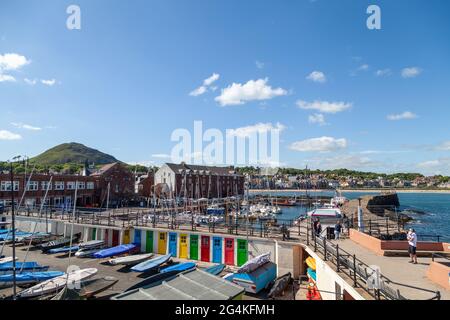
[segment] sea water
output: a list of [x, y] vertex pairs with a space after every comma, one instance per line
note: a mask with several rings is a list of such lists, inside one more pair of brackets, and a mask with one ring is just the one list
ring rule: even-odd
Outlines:
[[[419, 237], [419, 240], [433, 241], [437, 240], [436, 236], [440, 236], [440, 241], [450, 242], [450, 194], [446, 193], [398, 193], [399, 200], [401, 205], [400, 209], [405, 213], [415, 219], [406, 226], [411, 227], [415, 229]], [[308, 208], [296, 206], [294, 207], [281, 207], [283, 212], [278, 218], [285, 220], [295, 219], [305, 214]], [[351, 200], [366, 195], [375, 195], [380, 194], [375, 192], [342, 192], [342, 195]], [[304, 192], [277, 192], [261, 192], [260, 194], [275, 196], [287, 196], [304, 195]], [[335, 192], [329, 191], [307, 193], [312, 196], [333, 196]], [[258, 194], [256, 192], [251, 195]]]

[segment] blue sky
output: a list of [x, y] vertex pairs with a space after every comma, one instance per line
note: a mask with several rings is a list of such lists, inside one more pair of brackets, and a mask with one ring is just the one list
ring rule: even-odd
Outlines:
[[[280, 160], [283, 165], [294, 167], [331, 168], [337, 167], [382, 172], [406, 171], [450, 175], [450, 138], [448, 125], [450, 117], [450, 2], [436, 0], [354, 1], [350, 0], [244, 1], [169, 0], [135, 1], [15, 1], [3, 0], [0, 5], [0, 159], [6, 160], [18, 154], [35, 155], [59, 143], [76, 141], [107, 152], [126, 162], [162, 163], [174, 145], [170, 140], [172, 130], [179, 128], [192, 129], [194, 120], [202, 120], [204, 128], [232, 129], [281, 127]], [[379, 5], [382, 13], [382, 30], [368, 30], [366, 9], [371, 4]], [[72, 3], [81, 7], [81, 30], [68, 30], [66, 9]], [[190, 94], [206, 80], [205, 93], [198, 95]]]

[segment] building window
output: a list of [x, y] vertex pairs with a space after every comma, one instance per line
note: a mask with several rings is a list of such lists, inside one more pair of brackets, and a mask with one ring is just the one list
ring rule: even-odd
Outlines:
[[78, 182], [78, 189], [83, 190], [85, 189], [85, 182]]
[[56, 181], [54, 186], [55, 188], [55, 190], [64, 190], [64, 181]]
[[50, 182], [46, 181], [42, 181], [41, 184], [41, 190], [47, 191], [46, 190], [48, 189], [46, 188], [50, 188], [47, 190], [52, 190], [52, 184]]
[[67, 189], [70, 190], [74, 190], [75, 188], [75, 182], [71, 181], [69, 182], [67, 182]]
[[94, 182], [87, 182], [86, 186], [87, 184], [87, 189], [92, 190], [94, 189]]
[[37, 191], [39, 187], [39, 183], [36, 181], [29, 181], [27, 185], [27, 191]]
[[[11, 191], [11, 182], [9, 181], [2, 181], [0, 187], [0, 191]], [[14, 191], [19, 191], [19, 181], [14, 181]]]

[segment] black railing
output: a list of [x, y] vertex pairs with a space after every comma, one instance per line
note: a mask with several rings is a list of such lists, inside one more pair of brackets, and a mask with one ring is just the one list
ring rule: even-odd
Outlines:
[[[379, 300], [382, 298], [390, 300], [406, 300], [407, 298], [403, 296], [398, 288], [391, 287], [394, 285], [432, 294], [427, 300], [440, 300], [440, 292], [398, 283], [391, 280], [356, 257], [356, 255], [350, 253], [339, 247], [339, 244], [334, 244], [325, 237], [317, 236], [312, 229], [310, 236], [312, 240], [313, 251], [322, 254], [324, 260], [332, 264], [336, 267], [336, 271], [344, 274], [350, 278], [355, 288], [361, 288], [375, 299]], [[372, 282], [372, 286], [368, 285]]]

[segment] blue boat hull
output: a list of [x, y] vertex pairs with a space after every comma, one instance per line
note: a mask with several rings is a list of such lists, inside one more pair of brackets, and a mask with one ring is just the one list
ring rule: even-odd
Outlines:
[[95, 258], [106, 258], [114, 256], [122, 255], [123, 254], [128, 253], [136, 249], [138, 247], [134, 244], [128, 244], [126, 245], [121, 245], [114, 247], [102, 250], [99, 251], [93, 254], [94, 259]]
[[165, 263], [171, 258], [171, 253], [167, 255], [161, 256], [156, 258], [145, 261], [131, 268], [132, 271], [139, 272], [145, 272], [157, 268], [161, 265]]

